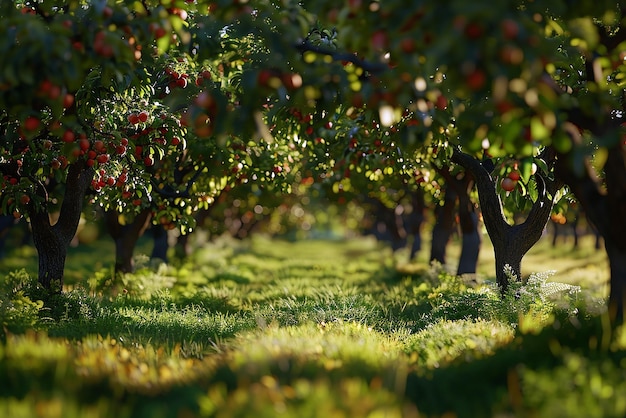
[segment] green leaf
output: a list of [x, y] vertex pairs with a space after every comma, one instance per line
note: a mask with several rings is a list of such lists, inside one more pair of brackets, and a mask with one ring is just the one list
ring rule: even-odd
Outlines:
[[520, 161], [520, 164], [521, 162], [520, 173], [521, 179], [526, 183], [528, 183], [531, 178], [532, 173], [532, 169], [533, 159], [531, 158], [525, 158]]
[[533, 140], [538, 141], [542, 141], [548, 138], [550, 133], [549, 131], [538, 116], [531, 118], [530, 128], [531, 130], [531, 136]]
[[545, 174], [548, 174], [549, 170], [547, 164], [544, 160], [539, 158], [535, 158], [533, 161], [537, 166], [538, 171], [540, 171]]
[[532, 178], [528, 181], [527, 185], [527, 189], [528, 195], [530, 198], [532, 202], [536, 202], [539, 196], [538, 195], [538, 191], [537, 184], [534, 178]]

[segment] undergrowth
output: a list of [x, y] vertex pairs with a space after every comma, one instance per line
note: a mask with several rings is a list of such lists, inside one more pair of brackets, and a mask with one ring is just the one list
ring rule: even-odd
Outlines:
[[261, 416], [313, 417], [322, 416], [486, 416], [514, 414], [540, 416], [620, 416], [626, 413], [626, 403], [610, 402], [624, 388], [624, 334], [612, 334], [604, 324], [597, 300], [592, 302], [579, 287], [550, 281], [551, 272], [533, 274], [523, 281], [513, 277], [504, 296], [492, 281], [469, 282], [437, 265], [412, 272], [396, 269], [390, 252], [372, 242], [286, 242], [255, 239], [240, 246], [218, 243], [198, 251], [188, 262], [177, 266], [141, 264], [137, 273], [114, 277], [105, 269], [61, 294], [47, 295], [24, 270], [0, 278], [0, 319], [2, 326], [0, 360], [0, 413], [4, 416], [204, 416], [208, 417]]

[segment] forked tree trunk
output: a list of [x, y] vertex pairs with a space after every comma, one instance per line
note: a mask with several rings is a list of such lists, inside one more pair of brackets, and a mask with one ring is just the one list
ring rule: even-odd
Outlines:
[[525, 221], [517, 225], [510, 225], [504, 216], [502, 203], [496, 189], [495, 181], [485, 167], [475, 158], [462, 152], [455, 148], [452, 157], [452, 161], [462, 166], [471, 172], [476, 181], [483, 218], [488, 234], [493, 244], [495, 256], [496, 279], [501, 291], [505, 292], [508, 286], [510, 277], [521, 279], [521, 262], [523, 257], [532, 246], [540, 239], [553, 207], [553, 198], [559, 187], [558, 183], [544, 178], [536, 174], [539, 191], [539, 197], [532, 207]]
[[[32, 199], [28, 207], [34, 245], [38, 252], [38, 281], [46, 289], [53, 292], [62, 292], [64, 271], [68, 248], [76, 233], [82, 211], [85, 194], [93, 177], [94, 169], [88, 168], [82, 160], [69, 165], [63, 200], [58, 219], [56, 223], [52, 226], [46, 203], [36, 208]], [[37, 190], [37, 195], [47, 201], [47, 192], [44, 185], [40, 184]]]
[[133, 261], [134, 249], [139, 238], [143, 233], [146, 227], [151, 213], [149, 209], [143, 209], [130, 223], [122, 225], [119, 221], [118, 213], [112, 211], [105, 213], [105, 220], [109, 234], [113, 238], [115, 245], [115, 274], [126, 273], [130, 273], [134, 271]]

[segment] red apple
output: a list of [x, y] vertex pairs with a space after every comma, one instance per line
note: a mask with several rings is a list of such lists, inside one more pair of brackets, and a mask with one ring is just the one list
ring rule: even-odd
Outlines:
[[139, 117], [136, 112], [135, 114], [134, 112], [127, 116], [129, 123], [134, 124], [138, 124], [139, 122]]
[[90, 147], [90, 142], [89, 140], [85, 138], [81, 138], [79, 144], [81, 150], [86, 152]]
[[97, 152], [103, 152], [104, 150], [104, 142], [101, 140], [95, 140], [93, 146], [94, 150]]
[[501, 180], [501, 185], [502, 189], [508, 192], [510, 192], [514, 190], [517, 184], [517, 181], [515, 181], [508, 177], [506, 177]]
[[153, 157], [149, 155], [150, 156], [146, 156], [143, 161], [144, 161], [145, 166], [153, 166], [155, 161]]
[[74, 142], [75, 138], [75, 135], [73, 131], [68, 129], [63, 133], [62, 138], [63, 141], [68, 143], [73, 142]]
[[483, 71], [479, 69], [476, 69], [468, 75], [466, 81], [468, 86], [473, 90], [479, 90], [484, 86], [486, 81], [486, 77]]
[[447, 98], [443, 95], [439, 95], [436, 100], [435, 105], [436, 108], [440, 110], [444, 110], [447, 109], [448, 105], [448, 101]]
[[63, 99], [63, 107], [67, 109], [68, 108], [69, 108], [73, 105], [75, 98], [73, 94], [69, 93], [66, 93]]
[[508, 173], [508, 178], [516, 182], [519, 181], [520, 177], [520, 175], [519, 171], [515, 170], [512, 171]]
[[37, 130], [40, 126], [40, 121], [37, 117], [33, 116], [28, 116], [25, 120], [23, 126], [24, 129], [28, 131], [33, 131]]
[[506, 39], [514, 39], [518, 36], [519, 32], [519, 26], [517, 22], [512, 19], [508, 18], [501, 21], [501, 29], [503, 34]]

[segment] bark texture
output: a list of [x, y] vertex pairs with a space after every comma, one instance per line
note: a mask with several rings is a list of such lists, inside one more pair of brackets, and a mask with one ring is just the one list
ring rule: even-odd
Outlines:
[[539, 186], [539, 197], [532, 207], [524, 223], [513, 225], [509, 224], [503, 212], [502, 202], [496, 188], [495, 182], [490, 173], [477, 159], [455, 148], [452, 161], [462, 166], [471, 172], [475, 179], [478, 190], [480, 204], [484, 223], [494, 247], [496, 275], [497, 282], [503, 292], [507, 289], [510, 277], [521, 279], [521, 266], [522, 258], [527, 252], [541, 237], [552, 210], [554, 193], [560, 188], [558, 182], [550, 180], [536, 174], [536, 179]]
[[44, 202], [43, 206], [37, 207], [32, 200], [28, 207], [34, 245], [38, 252], [38, 281], [45, 288], [54, 292], [61, 292], [63, 284], [64, 269], [68, 248], [77, 230], [81, 215], [86, 192], [94, 173], [93, 169], [85, 165], [84, 161], [77, 161], [69, 166], [64, 195], [58, 219], [56, 223], [52, 226], [47, 205], [47, 191], [44, 184], [38, 184], [37, 194]]

